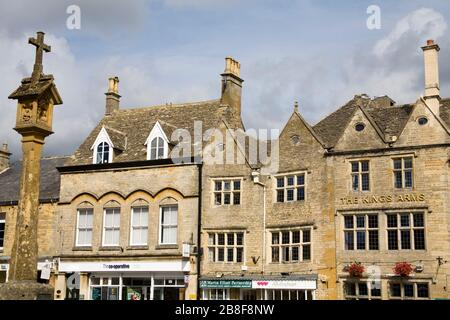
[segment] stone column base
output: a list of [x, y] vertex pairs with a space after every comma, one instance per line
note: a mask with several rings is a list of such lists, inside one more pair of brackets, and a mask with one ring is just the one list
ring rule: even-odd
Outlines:
[[12, 281], [0, 285], [0, 300], [53, 300], [54, 289], [51, 285], [47, 284], [43, 284], [32, 281]]

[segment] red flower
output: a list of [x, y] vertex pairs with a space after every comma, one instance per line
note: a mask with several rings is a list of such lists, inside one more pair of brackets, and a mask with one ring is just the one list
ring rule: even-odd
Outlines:
[[406, 262], [398, 262], [393, 269], [394, 273], [399, 276], [406, 277], [410, 275], [410, 274], [413, 270], [413, 266], [410, 264]]
[[359, 262], [355, 262], [351, 264], [347, 268], [350, 275], [350, 276], [355, 277], [362, 277], [363, 274], [365, 270], [364, 266]]

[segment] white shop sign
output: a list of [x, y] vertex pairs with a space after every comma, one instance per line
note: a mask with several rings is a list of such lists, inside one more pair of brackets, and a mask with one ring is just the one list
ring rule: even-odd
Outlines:
[[137, 272], [141, 271], [146, 272], [190, 272], [190, 266], [188, 261], [176, 260], [169, 260], [167, 261], [134, 262], [124, 261], [91, 262], [78, 262], [60, 261], [58, 270], [61, 272], [112, 272], [116, 271], [123, 272]]
[[[37, 268], [38, 270], [42, 270], [47, 263], [45, 262], [38, 262]], [[0, 264], [0, 270], [5, 271], [9, 269], [9, 264]]]
[[316, 281], [314, 280], [252, 280], [252, 288], [255, 289], [308, 289], [313, 290], [317, 288]]

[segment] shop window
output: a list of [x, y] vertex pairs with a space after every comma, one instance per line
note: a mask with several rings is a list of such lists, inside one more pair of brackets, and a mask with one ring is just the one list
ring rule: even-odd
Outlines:
[[91, 289], [90, 287], [91, 294], [91, 300], [119, 300], [119, 287], [120, 289], [119, 282], [116, 280], [120, 278], [103, 278], [91, 277]]

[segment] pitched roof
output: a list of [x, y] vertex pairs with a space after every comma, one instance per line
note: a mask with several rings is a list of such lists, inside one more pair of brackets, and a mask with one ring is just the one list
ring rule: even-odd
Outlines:
[[442, 120], [446, 123], [447, 127], [449, 127], [450, 129], [450, 98], [446, 98], [441, 101], [442, 104], [440, 110], [440, 116]]
[[[320, 136], [328, 148], [332, 147], [336, 144], [343, 133], [348, 123], [351, 119], [356, 108], [359, 106], [368, 114], [375, 123], [381, 133], [390, 136], [399, 136], [409, 118], [415, 104], [395, 105], [391, 105], [386, 102], [393, 101], [388, 97], [381, 97], [384, 99], [376, 99], [372, 100], [367, 98], [362, 98], [356, 95], [355, 98], [346, 103], [346, 104], [313, 126], [313, 130]], [[442, 105], [440, 111], [440, 117], [450, 128], [450, 98], [446, 98], [442, 100]]]
[[78, 165], [91, 164], [93, 155], [91, 148], [103, 125], [113, 141], [115, 147], [118, 140], [122, 142], [118, 144], [124, 147], [122, 152], [116, 153], [114, 157], [114, 162], [118, 162], [139, 161], [147, 159], [147, 150], [145, 144], [147, 138], [157, 120], [170, 140], [173, 132], [177, 129], [185, 129], [190, 133], [192, 142], [194, 142], [194, 126], [196, 121], [201, 121], [202, 129], [202, 133], [211, 128], [217, 128], [221, 119], [226, 119], [234, 128], [242, 126], [240, 120], [231, 112], [229, 107], [221, 105], [219, 100], [211, 100], [209, 101], [179, 104], [170, 104], [133, 109], [119, 109], [112, 114], [104, 116], [102, 119], [76, 151], [66, 165]]
[[[40, 197], [40, 202], [58, 201], [60, 188], [60, 175], [56, 168], [63, 165], [68, 158], [69, 157], [50, 157], [41, 159], [41, 174]], [[0, 174], [0, 203], [17, 203], [19, 197], [20, 179], [22, 163], [21, 161], [13, 162], [9, 169]]]

